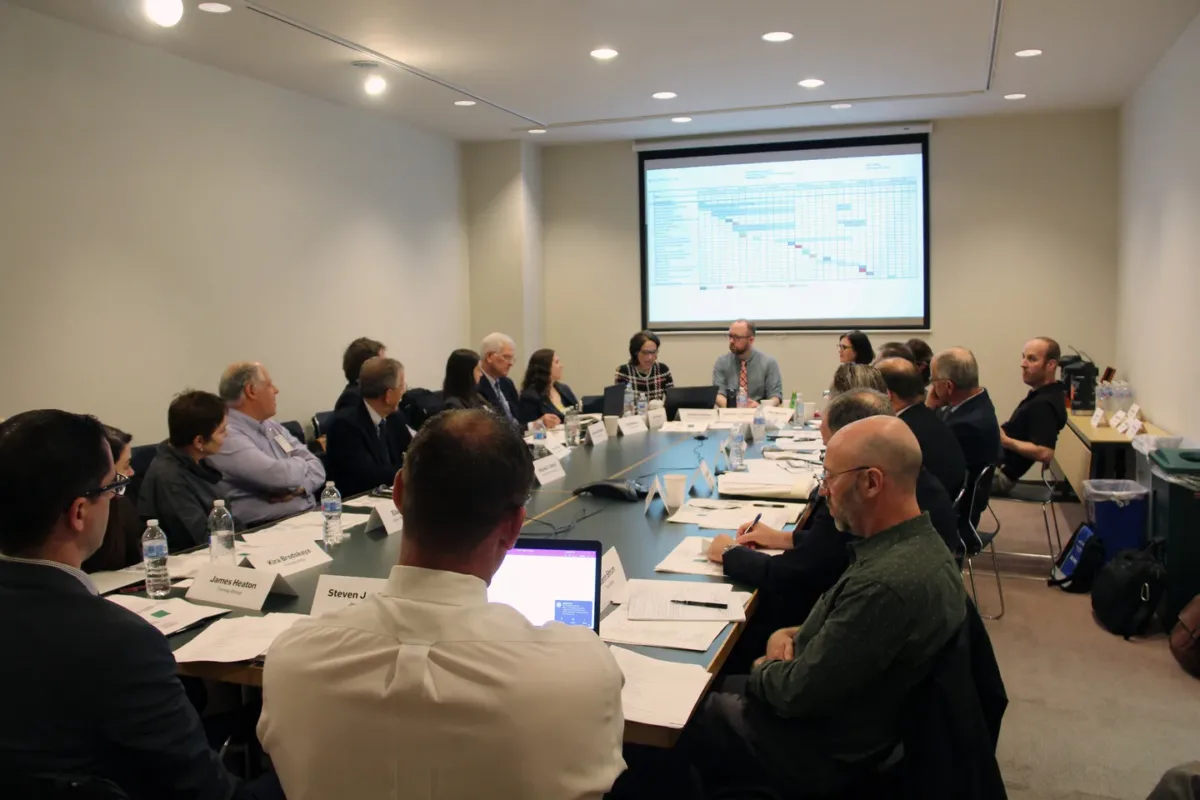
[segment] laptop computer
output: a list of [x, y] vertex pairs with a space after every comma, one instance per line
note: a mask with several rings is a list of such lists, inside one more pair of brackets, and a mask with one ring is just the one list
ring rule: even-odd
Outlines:
[[664, 404], [668, 419], [676, 419], [678, 410], [682, 408], [691, 409], [712, 409], [715, 405], [719, 387], [711, 386], [671, 387], [666, 390], [665, 400]]
[[597, 541], [571, 540], [552, 540], [522, 537], [507, 555], [488, 588], [489, 602], [507, 604], [521, 613], [535, 626], [555, 621], [592, 628], [598, 635], [600, 622], [601, 544]]
[[609, 416], [622, 416], [624, 409], [624, 395], [626, 384], [616, 384], [604, 388], [603, 414]]

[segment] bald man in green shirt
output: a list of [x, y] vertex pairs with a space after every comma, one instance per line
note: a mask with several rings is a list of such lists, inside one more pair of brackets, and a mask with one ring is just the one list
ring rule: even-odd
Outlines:
[[855, 535], [848, 569], [831, 589], [821, 596], [802, 626], [776, 631], [748, 678], [730, 678], [723, 690], [708, 697], [680, 743], [708, 789], [751, 781], [791, 796], [828, 795], [846, 788], [866, 770], [886, 759], [901, 739], [901, 713], [909, 693], [926, 677], [936, 656], [965, 621], [966, 601], [961, 575], [948, 549], [916, 502], [915, 487], [922, 461], [919, 445], [904, 421], [891, 417], [873, 417], [844, 426], [829, 442], [821, 490], [838, 527]]

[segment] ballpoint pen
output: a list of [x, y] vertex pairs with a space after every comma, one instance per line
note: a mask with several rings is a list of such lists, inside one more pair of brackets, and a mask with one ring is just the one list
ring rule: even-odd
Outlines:
[[752, 532], [758, 523], [761, 519], [762, 514], [760, 511], [756, 516], [750, 525], [744, 533], [748, 533]]
[[715, 609], [728, 609], [728, 604], [711, 602], [688, 600], [682, 600], [672, 599], [670, 603], [694, 607], [699, 607]]

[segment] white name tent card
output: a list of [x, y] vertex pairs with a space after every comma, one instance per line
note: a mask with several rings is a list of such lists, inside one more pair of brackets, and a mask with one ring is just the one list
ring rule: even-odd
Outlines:
[[646, 419], [649, 429], [653, 431], [661, 429], [667, 422], [667, 415], [664, 408], [648, 409]]
[[717, 421], [718, 417], [718, 413], [716, 408], [704, 409], [686, 409], [682, 408], [677, 410], [677, 419], [681, 422], [707, 425]]
[[533, 461], [535, 476], [538, 484], [543, 486], [554, 481], [562, 479], [566, 477], [565, 471], [560, 461], [554, 454]]
[[1126, 417], [1126, 411], [1118, 411], [1109, 418], [1109, 425], [1114, 428], [1118, 428], [1124, 421]]
[[295, 594], [278, 573], [261, 571], [249, 568], [212, 565], [201, 572], [185, 595], [185, 599], [252, 610], [260, 610], [268, 595], [277, 584], [282, 584], [276, 591], [287, 594]]
[[1126, 415], [1127, 419], [1138, 419], [1140, 414], [1140, 404], [1133, 403], [1129, 408]]
[[570, 450], [566, 445], [564, 440], [547, 439], [545, 445], [550, 454], [559, 459], [563, 459], [570, 454]]
[[644, 433], [648, 431], [646, 421], [639, 415], [621, 417], [618, 421], [618, 427], [621, 434], [626, 436], [639, 433]]
[[313, 542], [307, 544], [284, 547], [256, 548], [248, 552], [244, 559], [255, 569], [265, 572], [274, 572], [284, 577], [331, 561], [332, 557]]
[[716, 487], [716, 484], [714, 476], [705, 459], [702, 458], [697, 469], [697, 470], [705, 481], [708, 486], [710, 493], [714, 491]]
[[602, 421], [588, 426], [586, 430], [587, 436], [592, 445], [596, 445], [601, 444], [607, 441], [609, 437]]
[[709, 423], [706, 421], [692, 421], [688, 422], [680, 421], [669, 421], [664, 423], [659, 429], [664, 432], [684, 432], [699, 433], [707, 430]]
[[367, 523], [366, 530], [372, 530], [382, 527], [389, 536], [401, 532], [403, 525], [403, 519], [400, 511], [391, 498], [386, 498], [386, 502], [374, 505]]
[[663, 495], [663, 488], [661, 484], [660, 479], [656, 476], [654, 481], [650, 487], [645, 500], [645, 513], [649, 512], [652, 502], [656, 495]]
[[1136, 418], [1129, 418], [1126, 422], [1126, 435], [1133, 436], [1138, 434], [1143, 429], [1143, 422]]
[[319, 576], [310, 614], [315, 617], [343, 608], [358, 604], [373, 594], [377, 594], [385, 589], [388, 583], [387, 579], [323, 574]]
[[795, 408], [785, 407], [775, 407], [769, 406], [764, 408], [764, 413], [767, 423], [782, 427], [790, 422], [795, 412]]
[[1096, 428], [1107, 427], [1108, 423], [1103, 409], [1098, 407], [1095, 410], [1091, 418], [1091, 425]]
[[744, 423], [752, 423], [756, 412], [756, 408], [721, 408], [718, 413], [720, 422]]
[[610, 547], [603, 555], [601, 565], [601, 595], [600, 606], [602, 610], [612, 603], [618, 604], [628, 601], [628, 588], [626, 575], [618, 553], [614, 547]]

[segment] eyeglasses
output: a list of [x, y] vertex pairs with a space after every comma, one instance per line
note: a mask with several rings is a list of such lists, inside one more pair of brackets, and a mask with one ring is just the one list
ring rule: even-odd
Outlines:
[[750, 335], [738, 335], [730, 333], [729, 332], [728, 337], [731, 340], [744, 340], [754, 338]]
[[844, 351], [853, 349], [851, 345], [839, 343], [837, 347], [839, 351]]
[[831, 473], [823, 469], [817, 476], [816, 479], [818, 487], [825, 486], [830, 478], [850, 473], [872, 469], [873, 467], [868, 465], [866, 466], [860, 466], [837, 472]]
[[656, 350], [640, 350], [638, 354], [645, 356], [652, 356], [656, 357], [659, 351]]
[[129, 478], [119, 473], [117, 473], [113, 482], [109, 484], [85, 492], [82, 496], [86, 498], [96, 497], [110, 492], [115, 496], [123, 496], [130, 481]]

